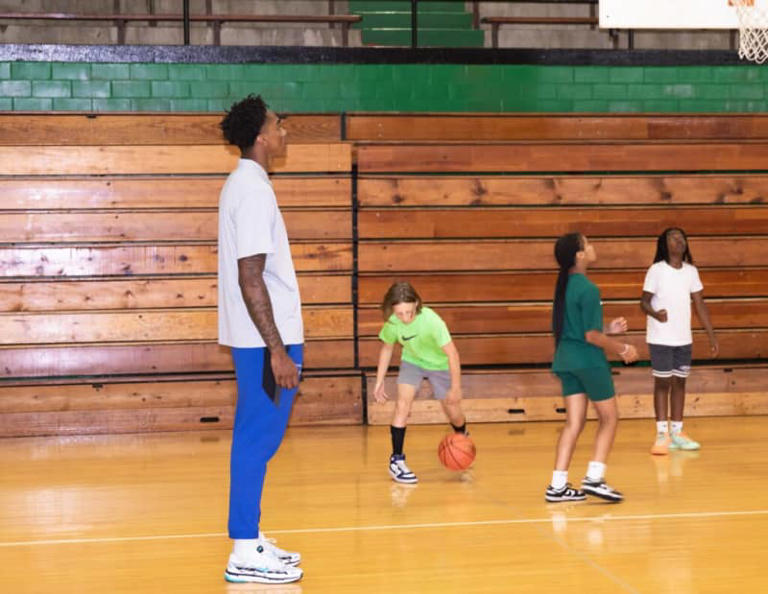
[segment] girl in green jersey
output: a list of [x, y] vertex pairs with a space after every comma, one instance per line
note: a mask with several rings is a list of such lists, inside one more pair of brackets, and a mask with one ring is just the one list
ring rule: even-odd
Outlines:
[[[581, 233], [570, 233], [559, 238], [555, 246], [555, 256], [560, 268], [555, 291], [553, 309], [553, 331], [555, 336], [556, 348], [552, 369], [561, 381], [566, 407], [566, 424], [557, 443], [555, 466], [551, 484], [546, 488], [545, 499], [549, 502], [574, 501], [583, 500], [589, 494], [614, 502], [623, 501], [622, 494], [606, 484], [604, 477], [607, 458], [613, 443], [617, 426], [618, 413], [610, 367], [604, 351], [616, 353], [627, 363], [637, 360], [638, 355], [634, 346], [617, 341], [607, 335], [625, 333], [628, 322], [622, 317], [614, 320], [604, 328], [599, 289], [586, 276], [589, 265], [597, 259], [594, 248]], [[593, 402], [599, 421], [593, 456], [580, 489], [573, 489], [567, 481], [569, 464], [578, 438], [585, 424], [588, 401]]]

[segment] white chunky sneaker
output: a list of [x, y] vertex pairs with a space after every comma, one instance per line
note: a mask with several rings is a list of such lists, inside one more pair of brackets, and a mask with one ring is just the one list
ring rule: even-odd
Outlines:
[[281, 584], [295, 582], [301, 579], [304, 572], [299, 568], [284, 564], [261, 544], [257, 548], [256, 553], [247, 560], [238, 558], [232, 553], [225, 571], [225, 578], [228, 582], [239, 583], [248, 583], [252, 582], [268, 584]]
[[301, 563], [301, 554], [293, 551], [287, 551], [278, 547], [274, 538], [267, 538], [263, 533], [259, 532], [259, 539], [266, 551], [270, 552], [282, 562], [287, 565], [294, 566]]

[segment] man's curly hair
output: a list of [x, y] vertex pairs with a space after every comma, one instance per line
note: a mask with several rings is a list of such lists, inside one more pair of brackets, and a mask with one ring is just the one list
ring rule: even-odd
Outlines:
[[266, 120], [267, 112], [267, 105], [259, 95], [250, 94], [245, 98], [232, 105], [220, 124], [224, 137], [230, 144], [238, 146], [242, 152], [252, 147]]

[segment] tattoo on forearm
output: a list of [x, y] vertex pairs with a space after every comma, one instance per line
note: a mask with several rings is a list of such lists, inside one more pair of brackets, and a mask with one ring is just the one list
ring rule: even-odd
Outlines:
[[238, 275], [241, 291], [250, 316], [262, 337], [267, 347], [273, 352], [279, 349], [283, 349], [283, 343], [276, 326], [269, 296], [263, 277], [266, 255], [260, 254], [238, 259]]

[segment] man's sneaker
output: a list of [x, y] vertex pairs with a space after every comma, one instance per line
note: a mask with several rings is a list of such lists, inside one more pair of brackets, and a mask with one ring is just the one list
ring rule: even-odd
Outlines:
[[276, 557], [284, 564], [294, 566], [301, 563], [301, 555], [297, 552], [283, 550], [276, 545], [275, 539], [267, 538], [261, 531], [259, 534], [259, 539], [264, 549]]
[[585, 477], [581, 483], [581, 488], [586, 494], [595, 496], [611, 502], [621, 502], [624, 498], [622, 494], [605, 483], [603, 479], [592, 481]]
[[670, 439], [669, 449], [689, 451], [700, 449], [700, 444], [690, 438], [682, 432], [672, 433]]
[[406, 484], [414, 484], [418, 482], [416, 475], [409, 469], [405, 462], [405, 456], [401, 454], [399, 455], [392, 455], [389, 464], [389, 472], [394, 481]]
[[665, 432], [658, 432], [655, 441], [650, 451], [654, 455], [667, 455], [671, 446], [671, 440], [669, 434]]
[[571, 484], [569, 483], [560, 489], [555, 489], [550, 485], [546, 488], [545, 495], [545, 501], [550, 502], [582, 501], [586, 499], [584, 491], [572, 488]]
[[299, 568], [283, 564], [279, 559], [259, 545], [255, 556], [247, 561], [239, 560], [234, 553], [230, 555], [228, 564], [225, 571], [225, 578], [228, 582], [239, 583], [248, 583], [252, 582], [270, 584], [279, 584], [295, 582], [301, 579], [304, 572]]

